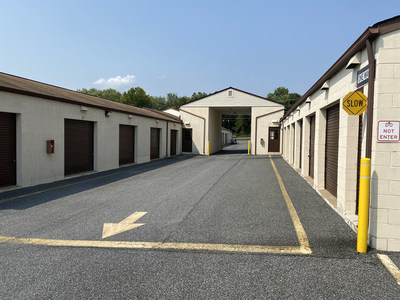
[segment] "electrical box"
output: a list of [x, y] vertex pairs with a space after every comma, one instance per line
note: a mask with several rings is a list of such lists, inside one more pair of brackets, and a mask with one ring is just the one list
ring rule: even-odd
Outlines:
[[46, 141], [46, 145], [47, 153], [50, 154], [54, 154], [54, 140], [48, 140]]

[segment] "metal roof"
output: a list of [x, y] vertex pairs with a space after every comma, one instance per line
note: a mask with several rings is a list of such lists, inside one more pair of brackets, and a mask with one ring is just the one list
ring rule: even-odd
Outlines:
[[85, 94], [75, 91], [47, 84], [24, 78], [0, 72], [0, 91], [2, 91], [19, 94], [35, 97], [75, 104], [102, 109], [119, 112], [150, 118], [181, 123], [180, 119], [177, 117], [169, 114], [147, 109], [135, 107], [130, 105], [101, 98]]

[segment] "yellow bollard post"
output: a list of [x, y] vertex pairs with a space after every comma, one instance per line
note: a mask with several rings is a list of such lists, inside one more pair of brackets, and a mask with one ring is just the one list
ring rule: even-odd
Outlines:
[[370, 187], [370, 178], [371, 162], [370, 158], [362, 158], [360, 162], [360, 175], [359, 198], [358, 223], [357, 240], [357, 251], [360, 253], [366, 253], [367, 251], [368, 232], [369, 216], [369, 209]]
[[210, 155], [210, 142], [208, 140], [208, 155]]
[[250, 140], [248, 140], [248, 155], [250, 155]]

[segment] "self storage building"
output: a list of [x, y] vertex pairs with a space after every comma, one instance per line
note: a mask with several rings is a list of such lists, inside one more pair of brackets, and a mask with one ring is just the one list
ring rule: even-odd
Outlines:
[[220, 151], [223, 140], [221, 133], [222, 115], [249, 115], [251, 119], [251, 154], [256, 155], [261, 155], [269, 153], [280, 153], [279, 119], [283, 116], [284, 106], [280, 103], [231, 87], [229, 87], [200, 99], [181, 106], [180, 109], [181, 118], [183, 122], [183, 136], [182, 141], [183, 147], [182, 151], [192, 153], [209, 155]]
[[[369, 245], [379, 250], [400, 251], [400, 148], [398, 126], [400, 119], [400, 15], [369, 27], [353, 44], [281, 119], [281, 126], [283, 146], [283, 156], [326, 199], [328, 203], [356, 229], [357, 223], [357, 214], [360, 158], [365, 157], [371, 158], [370, 219], [369, 226]], [[343, 100], [349, 92], [363, 92], [368, 98], [367, 111], [360, 115], [349, 115], [343, 108]], [[390, 128], [390, 135], [384, 133], [385, 127]]]
[[181, 122], [178, 117], [165, 113], [136, 107], [92, 96], [7, 74], [0, 72], [0, 188], [14, 185], [25, 187], [63, 179], [67, 176], [90, 171], [103, 171], [117, 168], [122, 165], [147, 162], [151, 160], [181, 153]]

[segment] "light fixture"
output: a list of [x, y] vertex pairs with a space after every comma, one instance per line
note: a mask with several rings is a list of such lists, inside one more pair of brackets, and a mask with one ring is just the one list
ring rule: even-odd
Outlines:
[[320, 89], [322, 90], [326, 90], [329, 89], [330, 85], [329, 78], [327, 81], [326, 80]]
[[107, 110], [105, 110], [105, 116], [108, 117], [111, 115], [111, 111]]
[[133, 118], [133, 115], [128, 115], [128, 118], [131, 119]]
[[81, 105], [80, 108], [81, 111], [88, 111], [88, 108], [85, 106]]

